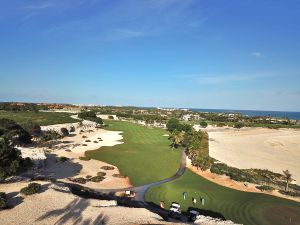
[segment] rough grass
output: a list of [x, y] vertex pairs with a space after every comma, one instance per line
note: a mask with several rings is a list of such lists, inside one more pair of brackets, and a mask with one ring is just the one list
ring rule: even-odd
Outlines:
[[51, 112], [28, 112], [30, 111], [21, 112], [1, 111], [0, 109], [0, 118], [5, 118], [13, 120], [20, 124], [26, 123], [26, 122], [30, 120], [37, 123], [42, 126], [57, 124], [70, 123], [78, 122], [78, 120], [76, 120], [70, 117], [71, 114], [67, 113]]
[[[183, 176], [174, 181], [151, 188], [146, 194], [146, 200], [159, 205], [160, 201], [165, 201], [167, 207], [169, 207], [171, 202], [175, 201], [180, 203], [184, 211], [188, 209], [188, 207], [194, 207], [212, 211], [221, 214], [226, 218], [235, 222], [250, 225], [263, 224], [265, 225], [300, 224], [300, 203], [264, 194], [243, 192], [231, 189], [218, 185], [199, 176], [188, 170], [187, 170]], [[205, 197], [205, 203], [203, 207], [200, 203], [200, 197]], [[197, 202], [195, 206], [193, 206], [191, 199], [193, 197], [197, 198]], [[188, 193], [186, 200], [183, 200], [183, 191]]]
[[116, 121], [104, 121], [110, 126], [106, 129], [118, 131], [123, 131], [123, 138], [124, 144], [117, 145], [112, 147], [102, 147], [98, 150], [86, 152], [86, 154], [92, 158], [106, 162], [107, 162], [118, 167], [122, 175], [129, 176], [131, 183], [135, 186], [146, 184], [169, 177], [175, 174], [179, 167], [180, 161], [180, 151], [176, 150], [172, 151], [170, 147], [170, 143], [167, 137], [162, 136], [168, 132], [161, 129], [152, 129], [128, 122]]

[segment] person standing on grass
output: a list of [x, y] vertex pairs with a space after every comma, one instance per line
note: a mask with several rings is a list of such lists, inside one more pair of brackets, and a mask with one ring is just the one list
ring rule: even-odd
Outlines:
[[196, 198], [193, 197], [192, 199], [193, 205], [195, 205], [197, 201]]
[[183, 192], [183, 198], [185, 201], [187, 194], [187, 192]]
[[204, 206], [205, 201], [204, 197], [201, 197], [200, 200], [202, 205]]

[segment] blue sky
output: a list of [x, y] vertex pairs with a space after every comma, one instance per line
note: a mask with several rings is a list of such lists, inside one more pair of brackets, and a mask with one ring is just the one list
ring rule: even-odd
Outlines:
[[300, 111], [300, 0], [131, 0], [28, 0], [24, 1], [10, 0], [0, 0], [0, 101], [57, 102], [119, 105], [244, 109]]

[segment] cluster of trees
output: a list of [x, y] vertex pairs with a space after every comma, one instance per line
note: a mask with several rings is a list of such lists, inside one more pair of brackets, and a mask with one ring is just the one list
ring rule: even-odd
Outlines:
[[83, 111], [79, 113], [78, 116], [78, 117], [82, 119], [91, 121], [96, 122], [96, 123], [101, 125], [103, 124], [103, 120], [102, 119], [97, 117], [95, 111]]
[[141, 120], [146, 122], [147, 123], [152, 123], [156, 121], [157, 122], [165, 122], [166, 120], [167, 119], [163, 117], [158, 114], [136, 114], [132, 111], [133, 112], [118, 112], [115, 114], [119, 117], [128, 118], [135, 120]]
[[[186, 124], [181, 124], [179, 120], [175, 118], [171, 118], [167, 123], [167, 128], [170, 133], [169, 139], [171, 140], [172, 149], [182, 146], [185, 148], [188, 155], [191, 160], [193, 165], [199, 167], [203, 170], [209, 169], [213, 161], [213, 159], [209, 157], [208, 142], [208, 136], [207, 132], [199, 131], [195, 131], [190, 125]], [[203, 121], [201, 124], [202, 127], [206, 127], [207, 123]]]
[[192, 129], [191, 125], [187, 124], [181, 124], [179, 120], [175, 118], [171, 118], [170, 121], [169, 119], [166, 125], [167, 129], [170, 133], [173, 133], [174, 131], [181, 132], [187, 132], [187, 133], [192, 131]]

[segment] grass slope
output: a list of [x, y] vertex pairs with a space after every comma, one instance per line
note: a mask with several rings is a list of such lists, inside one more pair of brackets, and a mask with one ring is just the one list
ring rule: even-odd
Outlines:
[[106, 121], [109, 125], [108, 130], [123, 131], [124, 144], [118, 145], [111, 147], [102, 147], [98, 150], [86, 152], [86, 155], [92, 158], [110, 163], [118, 167], [123, 175], [129, 176], [132, 184], [136, 186], [145, 184], [160, 180], [171, 176], [175, 174], [179, 167], [180, 161], [180, 151], [178, 150], [172, 151], [169, 145], [170, 143], [167, 137], [163, 136], [163, 135], [168, 133], [161, 129], [152, 129], [139, 125], [128, 122], [116, 121]]
[[[221, 186], [207, 180], [195, 174], [189, 170], [187, 170], [184, 175], [175, 181], [151, 188], [146, 194], [146, 200], [159, 205], [160, 201], [165, 201], [167, 208], [173, 200], [180, 203], [184, 211], [189, 207], [194, 207], [191, 200], [194, 196], [197, 200], [195, 207], [220, 213], [227, 219], [246, 225], [281, 225], [285, 224], [298, 225], [300, 224], [300, 203], [264, 194], [242, 192]], [[203, 207], [200, 203], [200, 196], [205, 198], [205, 203]], [[186, 200], [183, 200], [183, 191], [188, 193]]]
[[37, 123], [42, 126], [56, 124], [57, 124], [77, 122], [79, 121], [72, 118], [71, 118], [69, 113], [48, 112], [28, 112], [30, 111], [21, 112], [1, 111], [0, 109], [0, 118], [5, 118], [13, 120], [20, 124], [24, 123], [30, 120]]

